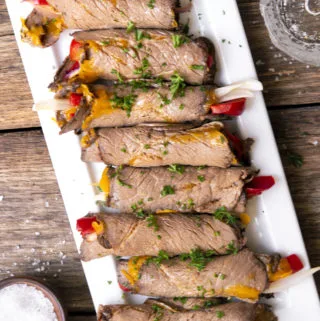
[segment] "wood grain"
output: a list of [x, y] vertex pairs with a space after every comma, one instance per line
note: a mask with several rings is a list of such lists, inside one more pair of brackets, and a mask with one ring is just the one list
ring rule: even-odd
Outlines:
[[2, 279], [11, 275], [25, 275], [37, 277], [49, 283], [61, 297], [66, 308], [70, 311], [94, 311], [86, 282], [78, 256], [52, 166], [41, 130], [36, 131], [19, 132], [0, 135], [0, 194], [3, 198], [0, 204], [0, 255], [1, 259], [0, 268], [0, 278]]
[[[293, 60], [285, 55], [275, 48], [272, 45], [259, 10], [259, 0], [238, 0], [239, 6], [259, 76], [265, 87], [265, 96], [268, 106], [307, 104], [320, 102], [320, 96], [318, 90], [320, 83], [320, 75], [319, 68], [308, 66]], [[31, 111], [32, 104], [32, 100], [15, 40], [5, 5], [4, 0], [0, 0], [0, 93], [2, 100], [0, 111], [0, 129], [22, 128], [26, 128], [39, 126], [39, 122], [35, 113]]]
[[264, 86], [264, 95], [268, 106], [293, 105], [301, 104], [320, 103], [320, 97], [319, 88], [320, 82], [320, 68], [311, 66], [298, 62], [277, 49], [273, 45], [270, 39], [259, 9], [259, 1], [253, 0], [237, 0], [245, 29], [259, 78], [262, 82]]

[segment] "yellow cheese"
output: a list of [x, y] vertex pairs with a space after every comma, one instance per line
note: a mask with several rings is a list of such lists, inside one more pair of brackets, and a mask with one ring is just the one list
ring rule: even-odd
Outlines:
[[128, 270], [122, 270], [121, 272], [127, 279], [130, 284], [133, 285], [136, 283], [139, 278], [140, 271], [142, 267], [146, 261], [149, 257], [150, 256], [142, 256], [140, 257], [133, 257], [129, 259], [128, 264]]
[[231, 286], [223, 290], [225, 295], [237, 297], [243, 299], [257, 300], [259, 297], [260, 291], [254, 288], [246, 286], [240, 284], [238, 285]]
[[103, 192], [107, 195], [109, 194], [110, 190], [110, 182], [109, 178], [108, 173], [109, 168], [107, 166], [103, 172], [102, 176], [99, 183], [99, 186]]
[[246, 213], [242, 213], [238, 216], [240, 216], [240, 221], [241, 219], [242, 224], [247, 225], [249, 224], [251, 220], [250, 216]]

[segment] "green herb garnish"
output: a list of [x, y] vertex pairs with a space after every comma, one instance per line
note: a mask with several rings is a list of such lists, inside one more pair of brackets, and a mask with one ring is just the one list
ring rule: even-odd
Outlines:
[[203, 251], [200, 249], [193, 249], [189, 253], [181, 254], [179, 258], [183, 261], [190, 260], [189, 265], [190, 266], [197, 268], [198, 271], [202, 271], [208, 263], [212, 261], [215, 258], [212, 256], [216, 254], [216, 252], [212, 250]]
[[124, 81], [120, 73], [116, 69], [112, 69], [111, 72], [111, 73], [116, 75], [118, 79], [119, 83], [124, 83]]
[[197, 177], [200, 182], [204, 182], [205, 181], [205, 177], [202, 175], [198, 175]]
[[151, 39], [151, 36], [147, 33], [142, 30], [136, 29], [135, 30], [135, 35], [136, 41], [140, 41], [144, 39]]
[[227, 253], [230, 254], [236, 255], [238, 253], [238, 249], [235, 247], [234, 240], [232, 241], [227, 245], [226, 250], [227, 248]]
[[157, 0], [150, 0], [147, 5], [149, 8], [154, 9], [154, 5], [156, 1]]
[[161, 317], [162, 319], [163, 313], [163, 308], [157, 305], [153, 304], [152, 307], [153, 312], [156, 314], [154, 319], [152, 320], [155, 321], [160, 321]]
[[181, 304], [185, 304], [187, 302], [188, 298], [186, 297], [175, 297], [174, 296], [173, 301], [178, 302], [176, 301], [183, 303]]
[[225, 313], [222, 311], [216, 311], [216, 316], [219, 318], [221, 318], [225, 316]]
[[231, 225], [235, 225], [237, 222], [237, 218], [229, 212], [227, 210], [225, 207], [219, 207], [213, 214], [213, 216], [217, 219], [226, 223], [227, 224]]
[[144, 147], [144, 149], [150, 149], [152, 147], [148, 144], [145, 144]]
[[185, 169], [184, 165], [174, 164], [173, 164], [169, 166], [168, 169], [170, 172], [175, 173], [182, 175], [184, 173]]
[[289, 162], [295, 167], [297, 168], [301, 168], [304, 163], [303, 157], [300, 154], [292, 152], [288, 152], [287, 154]]
[[162, 262], [162, 261], [170, 259], [169, 258], [169, 254], [165, 251], [161, 250], [158, 252], [158, 256], [154, 257], [148, 258], [146, 262], [147, 264], [152, 263], [156, 264], [159, 267]]
[[164, 198], [164, 196], [171, 195], [175, 194], [175, 191], [173, 186], [169, 185], [165, 185], [160, 193], [162, 197], [163, 196]]
[[159, 228], [156, 217], [154, 216], [156, 215], [150, 214], [146, 219], [146, 220], [148, 224], [147, 226], [149, 227], [153, 227], [155, 232], [159, 230]]
[[201, 65], [191, 65], [191, 67], [189, 67], [193, 70], [204, 70], [205, 68], [205, 66]]
[[170, 81], [171, 79], [170, 92], [173, 98], [175, 98], [177, 96], [183, 97], [185, 94], [185, 92], [186, 84], [183, 78], [176, 72], [171, 76]]
[[128, 32], [126, 33], [129, 33], [135, 30], [135, 24], [131, 21], [129, 21], [127, 27], [126, 31]]
[[184, 35], [179, 35], [173, 34], [172, 36], [172, 40], [174, 48], [178, 48], [179, 47], [185, 43], [189, 41], [189, 39]]
[[127, 152], [126, 148], [122, 147], [124, 148], [121, 148], [121, 152], [126, 153]]
[[149, 66], [149, 60], [148, 62], [147, 58], [143, 58], [142, 62], [142, 66], [140, 68], [136, 68], [134, 71], [134, 74], [139, 75], [143, 78], [150, 78], [151, 76], [150, 71], [147, 71], [147, 70]]
[[132, 108], [136, 100], [137, 96], [137, 95], [130, 94], [126, 96], [120, 97], [116, 94], [114, 94], [113, 98], [110, 99], [111, 104], [113, 108], [120, 108], [125, 111], [126, 111], [128, 117], [130, 117]]

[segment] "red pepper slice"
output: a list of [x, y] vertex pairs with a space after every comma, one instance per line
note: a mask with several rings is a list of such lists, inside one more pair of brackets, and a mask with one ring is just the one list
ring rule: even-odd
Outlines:
[[207, 64], [208, 68], [211, 68], [213, 66], [214, 60], [213, 56], [211, 55], [209, 55], [207, 59]]
[[300, 259], [296, 254], [292, 254], [287, 257], [286, 258], [293, 272], [294, 273], [299, 271], [304, 268], [303, 264]]
[[80, 59], [80, 50], [79, 50], [82, 46], [83, 45], [79, 42], [73, 39], [70, 45], [70, 49], [69, 56], [72, 61], [79, 61]]
[[82, 94], [71, 93], [70, 97], [69, 98], [69, 104], [76, 107], [77, 106], [79, 106], [82, 98]]
[[225, 129], [224, 130], [224, 131], [229, 141], [231, 146], [235, 153], [237, 158], [237, 160], [242, 161], [244, 157], [244, 146], [243, 142], [240, 138], [235, 135], [231, 134], [230, 132]]
[[256, 176], [251, 182], [246, 185], [246, 189], [245, 187], [247, 197], [249, 198], [253, 196], [259, 195], [264, 191], [270, 189], [275, 183], [273, 176]]
[[84, 236], [88, 234], [94, 233], [95, 231], [92, 225], [93, 222], [97, 222], [97, 220], [95, 216], [91, 217], [84, 217], [77, 220], [77, 226], [76, 224], [77, 231], [79, 231], [80, 232], [82, 236]]
[[241, 98], [233, 100], [232, 100], [215, 105], [212, 105], [211, 108], [212, 114], [216, 115], [221, 114], [229, 115], [234, 116], [238, 116], [242, 114], [245, 108], [245, 104], [246, 100], [245, 98]]
[[131, 290], [123, 285], [119, 282], [118, 282], [120, 289], [125, 292], [130, 292]]
[[36, 5], [49, 5], [49, 3], [45, 0], [32, 0], [32, 2]]

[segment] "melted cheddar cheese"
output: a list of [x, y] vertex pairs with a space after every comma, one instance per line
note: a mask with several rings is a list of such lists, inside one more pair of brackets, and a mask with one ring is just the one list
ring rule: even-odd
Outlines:
[[121, 270], [121, 272], [127, 279], [130, 284], [133, 285], [136, 283], [139, 278], [140, 271], [142, 267], [146, 261], [149, 257], [147, 256], [142, 256], [140, 257], [133, 257], [129, 259], [128, 264], [128, 270]]
[[237, 297], [241, 299], [257, 300], [259, 297], [260, 291], [254, 288], [239, 284], [237, 285], [231, 286], [227, 288], [223, 291], [226, 295], [231, 296]]
[[99, 186], [103, 192], [107, 195], [109, 194], [110, 190], [110, 182], [109, 178], [108, 173], [109, 168], [107, 167], [106, 167], [102, 174], [102, 176], [99, 183]]

